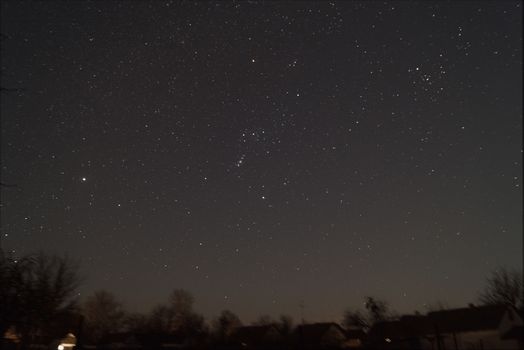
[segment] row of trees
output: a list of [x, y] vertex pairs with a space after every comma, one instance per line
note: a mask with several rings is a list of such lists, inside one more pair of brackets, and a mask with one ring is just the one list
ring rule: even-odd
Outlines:
[[[4, 334], [10, 328], [14, 329], [21, 342], [22, 350], [43, 334], [51, 338], [63, 336], [65, 323], [69, 330], [82, 335], [83, 341], [95, 343], [101, 341], [104, 336], [111, 333], [127, 331], [154, 334], [166, 334], [173, 333], [189, 339], [202, 339], [211, 336], [217, 342], [224, 342], [234, 329], [242, 324], [238, 316], [226, 309], [208, 325], [203, 316], [194, 311], [194, 298], [187, 290], [177, 289], [172, 292], [167, 302], [156, 307], [149, 314], [130, 314], [125, 311], [123, 305], [112, 293], [105, 291], [97, 291], [82, 302], [77, 299], [76, 290], [81, 281], [78, 271], [78, 265], [66, 257], [51, 256], [41, 253], [16, 259], [6, 256], [0, 249], [0, 334]], [[498, 269], [487, 280], [486, 289], [479, 295], [479, 302], [486, 304], [502, 304], [522, 308], [524, 304], [522, 277], [518, 272], [505, 269]], [[372, 297], [365, 297], [364, 310], [346, 310], [342, 324], [348, 328], [369, 329], [374, 323], [394, 318], [395, 314], [391, 312], [386, 302]], [[285, 335], [291, 332], [293, 325], [291, 317], [282, 315], [277, 321], [268, 316], [262, 316], [255, 324], [273, 324]]]
[[[203, 316], [193, 310], [194, 299], [191, 293], [183, 289], [175, 289], [171, 294], [167, 303], [157, 306], [148, 314], [127, 314], [124, 310], [123, 306], [112, 293], [105, 291], [99, 291], [88, 297], [81, 306], [81, 311], [85, 318], [85, 332], [88, 340], [95, 343], [99, 341], [107, 334], [125, 331], [152, 334], [167, 334], [175, 332], [182, 337], [192, 339], [202, 339], [210, 335], [216, 342], [221, 343], [225, 342], [236, 328], [243, 325], [240, 318], [230, 310], [225, 310], [208, 325]], [[262, 316], [252, 324], [259, 325], [273, 324], [278, 328], [282, 335], [289, 335], [293, 328], [293, 321], [291, 317], [286, 315], [281, 315], [277, 321], [268, 316]]]
[[87, 298], [80, 308], [85, 320], [85, 334], [87, 339], [92, 342], [98, 342], [108, 333], [127, 331], [137, 331], [149, 333], [165, 334], [175, 331], [182, 336], [192, 338], [201, 336], [207, 332], [207, 327], [203, 316], [195, 312], [193, 308], [194, 298], [189, 292], [182, 289], [177, 289], [172, 292], [167, 303], [157, 306], [148, 314], [129, 314], [125, 312], [123, 306], [112, 293], [105, 291], [99, 291]]

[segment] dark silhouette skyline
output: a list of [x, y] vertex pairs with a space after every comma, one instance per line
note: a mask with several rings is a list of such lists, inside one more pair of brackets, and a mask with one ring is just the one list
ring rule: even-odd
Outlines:
[[522, 349], [524, 299], [522, 273], [502, 268], [495, 270], [487, 280], [478, 305], [471, 303], [466, 307], [449, 309], [445, 307], [402, 315], [392, 310], [387, 301], [368, 296], [364, 300], [365, 310], [346, 310], [342, 322], [313, 322], [302, 319], [296, 324], [289, 315], [282, 315], [277, 319], [262, 314], [255, 322], [245, 323], [232, 310], [223, 310], [214, 319], [207, 319], [194, 309], [195, 299], [192, 293], [183, 289], [174, 289], [166, 300], [147, 313], [129, 313], [118, 298], [111, 292], [100, 290], [80, 301], [75, 292], [80, 282], [77, 264], [68, 258], [48, 255], [42, 253], [13, 258], [0, 252], [0, 349], [25, 350], [37, 346], [56, 348], [60, 350], [109, 348], [150, 350], [171, 348], [175, 345], [187, 349], [257, 349], [274, 350], [295, 349], [328, 350], [355, 348], [366, 349], [423, 349], [468, 348], [482, 344], [481, 349]]

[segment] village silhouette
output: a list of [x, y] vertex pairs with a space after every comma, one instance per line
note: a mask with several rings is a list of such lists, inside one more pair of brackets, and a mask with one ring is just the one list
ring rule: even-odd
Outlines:
[[116, 297], [110, 292], [101, 290], [81, 301], [76, 299], [76, 290], [81, 282], [78, 273], [78, 264], [65, 257], [53, 256], [42, 253], [15, 258], [1, 252], [0, 281], [0, 331], [3, 335], [1, 349], [10, 350], [47, 349], [52, 350], [113, 350], [228, 349], [426, 349], [438, 350], [479, 349], [523, 349], [523, 292], [520, 272], [503, 268], [496, 270], [487, 278], [485, 290], [481, 292], [477, 303], [461, 308], [449, 309], [443, 304], [433, 305], [425, 314], [396, 315], [386, 302], [372, 297], [365, 297], [365, 310], [346, 310], [340, 323], [313, 323], [302, 320], [294, 321], [291, 317], [283, 315], [276, 319], [264, 315], [251, 324], [244, 324], [232, 310], [223, 310], [217, 318], [207, 320], [193, 309], [194, 299], [191, 293], [183, 289], [177, 289], [172, 292], [168, 301], [146, 314], [128, 314]]

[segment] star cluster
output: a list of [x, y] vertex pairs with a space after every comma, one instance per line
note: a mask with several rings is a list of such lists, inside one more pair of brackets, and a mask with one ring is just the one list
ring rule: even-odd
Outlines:
[[16, 183], [18, 187], [2, 187], [2, 247], [19, 255], [41, 249], [76, 256], [87, 278], [81, 289], [82, 296], [102, 287], [114, 291], [134, 310], [147, 310], [175, 288], [186, 288], [195, 294], [198, 309], [211, 316], [228, 307], [249, 320], [261, 314], [298, 313], [303, 300], [307, 319], [337, 320], [346, 306], [358, 306], [365, 294], [384, 298], [400, 311], [411, 311], [439, 299], [459, 306], [474, 299], [487, 273], [499, 265], [520, 266], [522, 257], [522, 4], [518, 1], [490, 2], [177, 2], [2, 2], [2, 6], [2, 88], [1, 149], [2, 183]]

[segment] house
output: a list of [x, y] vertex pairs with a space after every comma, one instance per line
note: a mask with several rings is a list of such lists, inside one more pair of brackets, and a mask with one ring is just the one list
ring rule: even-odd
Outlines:
[[336, 349], [343, 348], [347, 338], [344, 329], [339, 325], [335, 323], [314, 323], [312, 324], [305, 324], [297, 326], [294, 332], [294, 336], [295, 344], [301, 349]]
[[77, 341], [76, 336], [72, 333], [68, 333], [66, 336], [54, 342], [55, 343], [53, 344], [57, 346], [52, 346], [54, 349], [61, 350], [73, 350], [77, 343]]
[[502, 339], [507, 340], [511, 339], [516, 340], [519, 345], [519, 349], [524, 349], [524, 314], [523, 310], [518, 311], [514, 308], [509, 308], [505, 314], [502, 319], [499, 329]]
[[[446, 349], [464, 348], [479, 349], [496, 349], [500, 350], [509, 349], [518, 349], [518, 342], [514, 339], [503, 339], [500, 327], [506, 314], [512, 309], [502, 305], [483, 306], [479, 307], [473, 306], [466, 308], [440, 311], [428, 313], [428, 317], [442, 335], [442, 342]], [[519, 323], [522, 324], [520, 317], [516, 317], [512, 321], [508, 319], [503, 327], [510, 329]]]
[[486, 350], [491, 349], [504, 350], [519, 349], [519, 340], [511, 336], [522, 326], [522, 320], [518, 314], [505, 306], [493, 305], [495, 306], [471, 306], [467, 308], [454, 309], [431, 312], [424, 316], [420, 315], [404, 316], [395, 321], [381, 322], [374, 325], [368, 335], [369, 345], [373, 348], [381, 349], [432, 350], [446, 350], [473, 349]]

